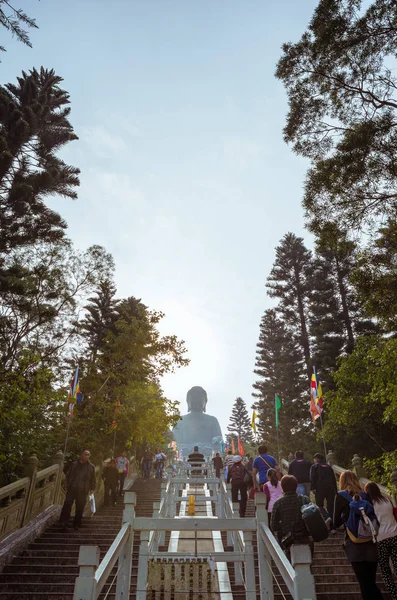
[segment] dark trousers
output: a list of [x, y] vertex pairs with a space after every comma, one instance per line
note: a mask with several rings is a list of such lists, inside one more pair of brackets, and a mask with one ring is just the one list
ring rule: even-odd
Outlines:
[[238, 502], [238, 492], [240, 491], [241, 500], [240, 501], [240, 517], [244, 517], [246, 509], [247, 501], [247, 485], [245, 482], [239, 483], [233, 483], [233, 479], [232, 481], [231, 490], [232, 502]]
[[353, 569], [360, 586], [361, 595], [363, 600], [380, 600], [384, 598], [376, 584], [377, 562], [360, 561], [351, 563]]
[[392, 600], [397, 600], [397, 588], [393, 578], [392, 572], [390, 568], [390, 559], [391, 559], [394, 571], [397, 573], [397, 536], [394, 536], [378, 542], [379, 565], [382, 577], [386, 588], [389, 593]]
[[152, 462], [151, 460], [144, 460], [143, 463], [143, 474], [144, 478], [149, 478], [151, 474]]
[[216, 473], [216, 477], [219, 478], [220, 478], [220, 468], [217, 468], [215, 469]]
[[110, 504], [109, 503], [109, 497], [111, 494], [112, 503], [115, 504], [117, 499], [117, 483], [112, 484], [105, 482], [104, 502], [105, 506]]
[[[335, 488], [328, 486], [322, 486], [318, 485], [315, 494], [315, 498], [317, 506], [319, 507], [325, 519], [329, 518], [331, 519], [330, 528], [332, 529], [334, 528], [333, 521], [334, 504], [335, 500], [336, 492]], [[325, 510], [324, 505], [325, 500], [327, 504], [327, 510]]]
[[125, 471], [123, 471], [119, 476], [119, 481], [120, 489], [119, 487], [120, 492], [120, 496], [123, 494], [124, 484], [126, 478], [126, 474], [127, 475]]
[[68, 490], [66, 496], [61, 513], [60, 517], [60, 521], [62, 524], [67, 525], [69, 520], [72, 507], [75, 501], [75, 514], [73, 522], [74, 526], [80, 527], [82, 522], [82, 517], [87, 497], [87, 493], [85, 492], [73, 490]]

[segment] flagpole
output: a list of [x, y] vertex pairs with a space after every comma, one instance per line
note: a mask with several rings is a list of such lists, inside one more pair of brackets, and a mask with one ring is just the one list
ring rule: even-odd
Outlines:
[[115, 456], [115, 450], [116, 436], [117, 428], [116, 426], [114, 430], [113, 447], [113, 459]]
[[276, 426], [277, 438], [278, 457], [278, 462], [279, 466], [281, 462], [280, 448], [279, 439], [279, 428], [280, 427]]
[[63, 453], [65, 457], [67, 446], [67, 445], [69, 434], [71, 419], [70, 412], [68, 415], [68, 420], [66, 436], [64, 446], [64, 451]]
[[323, 427], [322, 412], [322, 411], [319, 413], [320, 417], [320, 422], [322, 434], [323, 442], [325, 457], [327, 456], [327, 451], [325, 439]]
[[[322, 413], [322, 407], [321, 405], [320, 410], [317, 409], [320, 419], [320, 423], [323, 441], [324, 450], [325, 456], [326, 458], [327, 452], [326, 445], [323, 426]], [[316, 387], [315, 388], [316, 392], [316, 396], [318, 396], [319, 395], [318, 388], [319, 387], [316, 369], [314, 365], [313, 366], [313, 374], [315, 378], [315, 383]], [[311, 393], [312, 391], [312, 386], [311, 388]]]

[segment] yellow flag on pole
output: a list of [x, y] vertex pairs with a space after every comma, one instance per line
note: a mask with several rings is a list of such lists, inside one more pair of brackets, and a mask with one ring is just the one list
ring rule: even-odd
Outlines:
[[252, 416], [251, 426], [254, 432], [256, 433], [256, 422], [255, 420], [259, 417], [254, 408]]

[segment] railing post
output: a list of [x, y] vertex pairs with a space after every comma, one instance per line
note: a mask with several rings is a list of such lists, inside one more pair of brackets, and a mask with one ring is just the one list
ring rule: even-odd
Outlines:
[[[234, 567], [235, 581], [236, 585], [243, 585], [244, 581], [243, 579], [242, 566], [242, 562], [234, 562]], [[232, 544], [235, 552], [241, 551], [241, 549], [237, 543], [238, 535], [239, 537], [239, 532], [235, 531], [232, 534]], [[233, 518], [239, 518], [239, 502], [233, 502]]]
[[126, 491], [124, 494], [124, 500], [123, 523], [130, 523], [130, 534], [120, 554], [118, 561], [118, 572], [116, 586], [116, 600], [128, 600], [130, 596], [130, 589], [131, 577], [132, 561], [134, 538], [133, 522], [135, 515], [135, 510], [136, 496], [135, 492]]
[[294, 600], [316, 600], [316, 595], [314, 579], [310, 569], [312, 561], [310, 545], [291, 545], [291, 564], [295, 570], [294, 587]]
[[268, 525], [267, 500], [265, 494], [257, 493], [255, 495], [256, 516], [257, 526], [257, 549], [259, 573], [260, 595], [260, 600], [274, 600], [273, 579], [270, 564], [271, 566], [271, 557], [262, 538], [261, 523]]
[[336, 464], [336, 457], [335, 453], [331, 450], [329, 450], [326, 457], [326, 460], [329, 465], [332, 466]]
[[55, 484], [53, 500], [53, 504], [59, 504], [59, 498], [62, 481], [64, 465], [64, 457], [63, 453], [60, 449], [54, 457], [55, 463], [59, 465], [58, 473], [57, 474]]
[[[154, 543], [153, 542], [152, 548], [151, 546], [152, 551], [158, 551], [159, 545], [164, 543], [160, 540], [161, 534], [164, 532], [159, 532], [155, 530], [153, 533], [153, 535], [152, 539]], [[160, 503], [158, 502], [154, 502], [153, 505], [153, 512], [152, 516], [154, 520], [159, 518], [160, 508]]]
[[253, 547], [252, 541], [253, 537], [252, 531], [244, 531], [245, 555], [245, 574], [246, 596], [246, 600], [256, 600], [256, 590], [255, 573], [255, 569]]
[[369, 476], [368, 475], [365, 469], [362, 465], [362, 461], [359, 455], [355, 453], [352, 460], [352, 464], [353, 470], [359, 479], [362, 478], [366, 478]]
[[22, 527], [29, 521], [32, 511], [33, 500], [36, 483], [37, 472], [38, 462], [37, 456], [34, 454], [29, 457], [25, 466], [25, 476], [30, 478], [30, 482], [25, 501], [25, 504], [21, 526]]
[[140, 538], [140, 545], [138, 566], [137, 589], [136, 596], [136, 600], [146, 600], [147, 594], [148, 570], [148, 555], [149, 531], [142, 531]]
[[99, 564], [100, 556], [100, 550], [98, 546], [80, 546], [78, 562], [79, 568], [80, 566], [79, 575], [75, 581], [73, 600], [96, 600], [96, 588], [95, 573]]

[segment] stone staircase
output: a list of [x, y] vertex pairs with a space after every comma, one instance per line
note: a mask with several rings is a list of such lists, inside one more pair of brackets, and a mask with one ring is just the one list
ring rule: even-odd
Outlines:
[[[80, 545], [98, 545], [100, 549], [100, 558], [102, 559], [119, 531], [122, 522], [123, 502], [120, 498], [114, 507], [101, 507], [93, 517], [83, 519], [83, 527], [77, 532], [70, 528], [66, 534], [58, 523], [51, 526], [24, 551], [5, 567], [0, 576], [0, 600], [72, 600], [75, 580], [78, 575], [78, 557]], [[154, 502], [160, 500], [160, 480], [137, 480], [131, 491], [137, 492], [137, 501], [136, 512], [137, 516], [152, 516]], [[134, 542], [131, 600], [135, 598], [139, 535], [136, 534]], [[104, 598], [107, 593], [107, 600], [115, 600], [115, 584], [111, 584], [117, 569], [114, 569], [99, 598]]]
[[[77, 564], [80, 545], [99, 545], [102, 559], [120, 529], [123, 506], [122, 500], [114, 507], [102, 507], [95, 516], [90, 519], [86, 518], [80, 531], [76, 532], [72, 528], [65, 534], [59, 524], [54, 524], [6, 567], [0, 575], [0, 600], [72, 600], [75, 580], [79, 570]], [[316, 583], [317, 600], [359, 600], [361, 596], [354, 574], [345, 557], [342, 547], [343, 533], [339, 531], [336, 536], [331, 536], [326, 540], [315, 545], [314, 560], [312, 568]], [[136, 516], [151, 517], [153, 512], [153, 502], [160, 502], [161, 481], [153, 479], [137, 479], [132, 489], [137, 495]], [[139, 534], [135, 533], [130, 600], [135, 600], [136, 592], [139, 546]], [[245, 600], [245, 587], [235, 585], [233, 563], [228, 563], [233, 600]], [[115, 586], [112, 582], [116, 572], [115, 568], [103, 590], [100, 599], [115, 600]], [[275, 599], [291, 598], [279, 574], [276, 572]], [[246, 517], [253, 517], [255, 513], [254, 502], [248, 501]], [[256, 561], [257, 583], [256, 581], [257, 599], [259, 600], [259, 589], [258, 566]], [[167, 533], [165, 544], [160, 550], [164, 550], [168, 547], [169, 533]], [[226, 551], [233, 549], [226, 546], [226, 532], [222, 535]], [[379, 574], [378, 580], [383, 593], [384, 588]], [[384, 592], [385, 600], [390, 597]], [[256, 552], [256, 539], [253, 545]]]
[[[336, 535], [330, 535], [328, 539], [319, 543], [315, 543], [312, 570], [315, 580], [317, 600], [362, 600], [358, 584], [350, 564], [347, 560], [342, 546], [345, 535], [341, 529]], [[281, 600], [285, 598], [291, 600], [291, 595], [273, 563], [273, 570], [276, 576], [276, 582], [274, 586], [274, 600]], [[379, 570], [378, 569], [377, 581], [385, 600], [391, 598], [385, 591]], [[248, 501], [246, 517], [255, 517], [255, 507], [253, 501]], [[257, 590], [259, 590], [258, 566], [256, 562], [257, 583]], [[236, 598], [245, 598], [242, 594]], [[256, 553], [256, 539], [254, 545]], [[259, 593], [256, 598], [259, 600]]]

